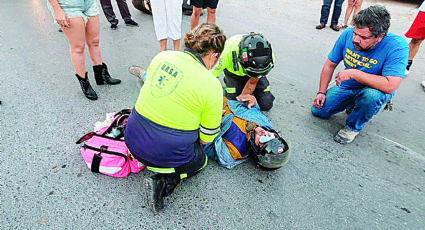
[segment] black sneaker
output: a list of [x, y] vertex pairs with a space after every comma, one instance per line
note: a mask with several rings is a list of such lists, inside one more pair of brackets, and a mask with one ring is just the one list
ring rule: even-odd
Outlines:
[[165, 182], [163, 178], [158, 175], [155, 175], [144, 179], [144, 187], [142, 191], [144, 194], [145, 201], [146, 205], [154, 214], [158, 212], [163, 208], [164, 200]]
[[138, 24], [138, 23], [131, 19], [127, 21], [125, 21], [125, 24], [128, 26], [136, 26], [137, 28]]
[[114, 30], [118, 29], [117, 28], [118, 23], [118, 19], [113, 19], [115, 20], [111, 22], [111, 24], [110, 28]]

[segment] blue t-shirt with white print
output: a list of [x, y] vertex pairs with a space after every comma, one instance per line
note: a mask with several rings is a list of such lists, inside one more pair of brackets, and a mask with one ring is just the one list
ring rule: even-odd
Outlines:
[[[329, 60], [334, 63], [338, 63], [343, 60], [346, 69], [357, 69], [370, 74], [385, 76], [395, 76], [404, 78], [404, 74], [407, 63], [409, 50], [407, 42], [402, 37], [389, 32], [375, 47], [368, 51], [364, 52], [356, 50], [352, 42], [353, 40], [353, 28], [348, 28], [340, 36], [328, 56]], [[366, 86], [352, 79], [341, 82], [340, 87], [347, 89], [360, 89]]]

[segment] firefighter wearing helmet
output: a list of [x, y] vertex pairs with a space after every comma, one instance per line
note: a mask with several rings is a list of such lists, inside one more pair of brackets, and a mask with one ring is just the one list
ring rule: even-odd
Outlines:
[[216, 77], [220, 76], [221, 72], [224, 72], [225, 96], [229, 99], [243, 101], [247, 101], [249, 108], [257, 103], [262, 111], [267, 111], [271, 109], [275, 98], [270, 91], [270, 85], [266, 76], [274, 66], [274, 55], [270, 44], [262, 34], [252, 32], [245, 35], [236, 35], [227, 40], [222, 54], [217, 65], [212, 72]]

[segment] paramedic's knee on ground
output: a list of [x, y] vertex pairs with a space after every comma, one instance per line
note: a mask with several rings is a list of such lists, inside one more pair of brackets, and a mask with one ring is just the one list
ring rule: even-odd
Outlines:
[[257, 102], [260, 108], [260, 110], [264, 111], [268, 111], [273, 107], [273, 103], [275, 99], [275, 98], [271, 92], [266, 92], [266, 93], [259, 95], [260, 96], [255, 95]]
[[271, 109], [273, 107], [273, 103], [275, 99], [274, 95], [271, 92], [271, 87], [267, 77], [263, 76], [265, 77], [260, 78], [257, 84], [256, 88], [253, 93], [257, 100], [258, 105], [259, 105], [261, 110], [263, 111], [267, 111]]

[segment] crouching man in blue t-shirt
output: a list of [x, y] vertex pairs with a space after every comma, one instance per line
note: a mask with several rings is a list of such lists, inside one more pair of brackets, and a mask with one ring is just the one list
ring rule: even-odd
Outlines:
[[[311, 108], [313, 115], [323, 118], [328, 118], [332, 115], [346, 109], [353, 111], [347, 116], [345, 127], [338, 132], [334, 140], [342, 144], [351, 143], [365, 125], [392, 97], [402, 81], [407, 63], [409, 49], [406, 41], [402, 37], [388, 32], [390, 25], [390, 13], [382, 6], [371, 6], [358, 13], [354, 19], [354, 28], [345, 30], [337, 40], [324, 65], [321, 73], [319, 90], [312, 104]], [[342, 59], [346, 68], [335, 75], [336, 86], [327, 90], [335, 69]]]

